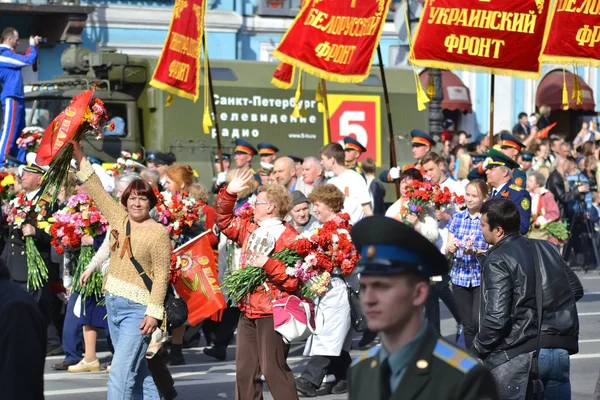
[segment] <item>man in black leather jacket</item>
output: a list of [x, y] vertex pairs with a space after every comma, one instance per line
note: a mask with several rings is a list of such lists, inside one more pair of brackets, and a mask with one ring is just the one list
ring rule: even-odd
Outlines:
[[503, 398], [524, 399], [532, 360], [537, 344], [538, 321], [535, 287], [536, 280], [533, 253], [536, 248], [539, 252], [543, 299], [542, 312], [541, 350], [538, 359], [540, 375], [546, 389], [546, 399], [562, 399], [571, 397], [569, 355], [577, 353], [579, 327], [577, 311], [575, 302], [583, 296], [583, 289], [578, 279], [561, 258], [556, 248], [548, 242], [527, 239], [519, 234], [520, 216], [517, 208], [509, 199], [494, 199], [486, 202], [482, 209], [482, 232], [485, 239], [492, 247], [478, 258], [482, 266], [482, 301], [480, 323], [480, 330], [474, 340], [472, 351], [481, 358], [494, 375]]

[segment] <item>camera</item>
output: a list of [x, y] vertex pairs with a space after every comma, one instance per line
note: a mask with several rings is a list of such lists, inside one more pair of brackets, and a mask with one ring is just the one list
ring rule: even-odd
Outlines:
[[596, 184], [591, 184], [587, 182], [579, 181], [578, 181], [574, 184], [577, 186], [588, 185], [589, 187], [589, 191], [592, 192], [597, 192], [598, 190], [598, 185]]

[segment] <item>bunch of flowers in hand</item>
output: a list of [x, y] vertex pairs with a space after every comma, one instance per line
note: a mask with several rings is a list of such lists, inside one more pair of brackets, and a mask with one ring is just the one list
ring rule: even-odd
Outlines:
[[30, 127], [26, 127], [21, 133], [19, 139], [18, 137], [16, 143], [18, 148], [26, 150], [27, 153], [31, 152], [35, 152], [38, 150], [44, 130], [40, 127], [36, 126], [32, 126]]
[[419, 215], [423, 211], [431, 206], [433, 195], [432, 191], [434, 186], [428, 181], [422, 182], [414, 180], [406, 187], [404, 196], [407, 200], [406, 205], [400, 210], [400, 215], [404, 223], [408, 223], [406, 216], [409, 214]]
[[[13, 199], [9, 204], [7, 212], [7, 223], [11, 224], [16, 229], [22, 229], [27, 223], [37, 229], [45, 230], [49, 224], [46, 220], [46, 204], [43, 200], [33, 201], [26, 198], [24, 191]], [[48, 281], [48, 272], [47, 267], [39, 251], [35, 245], [33, 236], [25, 236], [27, 266], [28, 270], [27, 288], [36, 290], [42, 287]]]
[[281, 261], [288, 267], [286, 271], [288, 275], [297, 277], [304, 283], [303, 292], [304, 297], [314, 298], [318, 296], [322, 296], [328, 292], [332, 274], [348, 275], [353, 272], [359, 257], [356, 249], [351, 240], [350, 233], [351, 229], [350, 218], [348, 214], [340, 213], [333, 219], [327, 222], [313, 234], [305, 233], [298, 236], [293, 246], [275, 254], [272, 257]]
[[[103, 130], [104, 130], [108, 121], [108, 115], [107, 115], [103, 101], [95, 97], [86, 112], [84, 118], [84, 122], [88, 122], [97, 140], [101, 139]], [[115, 125], [112, 121], [108, 128], [110, 131], [114, 131]]]
[[67, 178], [74, 150], [72, 142], [80, 142], [86, 136], [91, 136], [100, 139], [105, 128], [112, 131], [115, 123], [111, 123], [107, 128], [108, 116], [102, 100], [92, 97], [96, 87], [95, 83], [92, 88], [75, 96], [69, 106], [58, 115], [47, 127], [37, 155], [42, 165], [50, 165], [42, 180], [42, 189], [41, 198], [52, 204], [56, 203], [61, 189]]
[[15, 174], [10, 172], [6, 172], [2, 171], [0, 174], [0, 199], [4, 201], [9, 202], [15, 198], [15, 193], [14, 186], [16, 182]]
[[167, 227], [168, 232], [172, 241], [177, 242], [186, 227], [191, 228], [194, 223], [204, 221], [204, 215], [202, 211], [202, 205], [191, 195], [187, 191], [176, 193], [175, 195], [157, 193], [158, 202], [156, 208], [158, 215], [158, 221]]
[[79, 287], [79, 277], [95, 254], [93, 246], [82, 246], [82, 236], [98, 237], [106, 232], [108, 223], [106, 219], [95, 205], [89, 196], [82, 194], [76, 194], [67, 199], [67, 206], [53, 215], [53, 223], [48, 230], [52, 238], [51, 243], [59, 254], [63, 253], [66, 247], [79, 251], [75, 259], [75, 270], [73, 276], [74, 288], [84, 299], [89, 296], [94, 295], [97, 301], [101, 296], [102, 276], [101, 271], [96, 271], [88, 280], [85, 287]]
[[443, 210], [452, 204], [454, 197], [455, 199], [455, 194], [451, 192], [447, 187], [442, 188], [437, 184], [433, 186], [433, 193], [432, 200], [435, 210]]

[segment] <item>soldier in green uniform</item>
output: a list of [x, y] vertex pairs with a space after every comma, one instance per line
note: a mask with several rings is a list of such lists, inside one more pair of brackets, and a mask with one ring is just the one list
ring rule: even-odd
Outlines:
[[350, 400], [451, 400], [468, 400], [499, 399], [495, 382], [487, 369], [469, 354], [440, 338], [425, 321], [423, 311], [427, 301], [430, 288], [430, 277], [447, 273], [447, 261], [434, 245], [407, 225], [393, 219], [380, 216], [374, 216], [362, 220], [355, 225], [351, 233], [352, 239], [361, 255], [358, 267], [360, 283], [360, 303], [367, 320], [369, 329], [380, 332], [381, 347], [373, 348], [355, 360], [349, 371], [348, 388]]
[[360, 166], [358, 161], [361, 154], [368, 150], [357, 140], [351, 137], [345, 137], [344, 140], [345, 160], [345, 164], [346, 168], [353, 170], [362, 176], [366, 181], [366, 177], [364, 172]]
[[[501, 151], [506, 155], [516, 162], [522, 150], [526, 148], [526, 146], [514, 136], [507, 132], [501, 133]], [[513, 183], [523, 189], [525, 189], [527, 179], [527, 175], [525, 171], [518, 165], [512, 170]]]
[[[261, 177], [251, 168], [252, 158], [259, 153], [254, 146], [247, 141], [242, 139], [238, 139], [235, 141], [234, 156], [235, 167], [238, 169], [242, 169], [249, 168], [253, 174], [255, 182], [255, 190], [261, 185]], [[227, 173], [223, 171], [217, 174], [217, 178], [214, 184], [213, 192], [216, 193], [223, 187], [226, 181]]]
[[274, 163], [277, 157], [279, 150], [276, 146], [266, 142], [262, 142], [257, 145], [258, 153], [261, 159], [260, 163], [261, 167], [257, 171], [258, 175], [262, 177], [268, 177], [272, 172], [274, 167]]
[[420, 159], [426, 155], [436, 144], [435, 140], [428, 134], [420, 130], [416, 129], [410, 132], [411, 140], [412, 152], [415, 162], [401, 167], [392, 168], [389, 170], [385, 170], [379, 175], [379, 179], [383, 182], [387, 183], [391, 183], [398, 179], [401, 173], [402, 172], [408, 169], [413, 168], [419, 169], [423, 174], [425, 174], [420, 163]]

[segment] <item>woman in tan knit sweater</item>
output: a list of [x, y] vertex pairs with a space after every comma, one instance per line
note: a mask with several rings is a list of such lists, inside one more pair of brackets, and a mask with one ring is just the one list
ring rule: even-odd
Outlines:
[[[110, 262], [104, 281], [109, 329], [115, 350], [110, 372], [108, 386], [108, 400], [128, 400], [139, 397], [148, 400], [159, 400], [159, 395], [146, 363], [145, 355], [152, 333], [157, 327], [160, 320], [164, 320], [164, 301], [168, 284], [171, 249], [168, 234], [165, 227], [150, 218], [149, 212], [156, 204], [157, 200], [149, 184], [142, 180], [134, 180], [121, 196], [121, 204], [117, 203], [104, 189], [98, 177], [84, 155], [79, 144], [72, 142], [74, 149], [74, 156], [80, 168], [77, 176], [85, 185], [90, 195], [108, 220], [111, 227], [110, 247], [111, 251]], [[131, 261], [132, 255], [138, 261], [153, 284], [150, 292]], [[130, 225], [131, 234], [126, 236], [126, 225]]]

